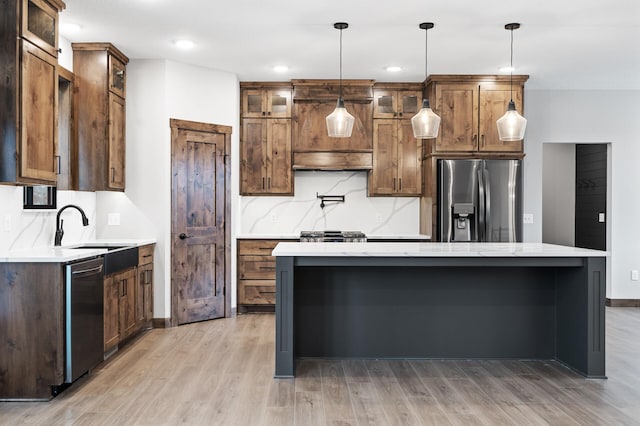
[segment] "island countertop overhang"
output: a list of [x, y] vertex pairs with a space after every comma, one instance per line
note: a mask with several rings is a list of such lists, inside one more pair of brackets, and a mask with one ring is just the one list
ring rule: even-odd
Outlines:
[[607, 257], [610, 253], [603, 251], [542, 243], [379, 243], [315, 243], [283, 242], [278, 244], [272, 252], [272, 256], [297, 257], [414, 257], [439, 258], [497, 258], [548, 257], [565, 258], [588, 257]]

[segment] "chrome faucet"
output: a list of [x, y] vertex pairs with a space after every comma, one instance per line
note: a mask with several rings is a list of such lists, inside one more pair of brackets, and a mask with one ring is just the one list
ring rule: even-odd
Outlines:
[[56, 221], [56, 226], [55, 239], [54, 246], [61, 246], [62, 239], [64, 234], [63, 227], [63, 220], [60, 219], [61, 213], [66, 209], [70, 207], [77, 209], [80, 213], [82, 217], [82, 222], [83, 226], [89, 226], [89, 221], [84, 211], [78, 206], [69, 204], [63, 207], [58, 211]]

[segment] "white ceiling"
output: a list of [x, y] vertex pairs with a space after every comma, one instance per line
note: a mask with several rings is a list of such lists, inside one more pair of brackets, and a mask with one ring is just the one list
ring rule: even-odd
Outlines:
[[[509, 64], [509, 33], [503, 26], [510, 22], [520, 22], [523, 26], [514, 32], [514, 64], [517, 74], [529, 74], [528, 89], [640, 89], [640, 0], [440, 0], [386, 0], [229, 0], [66, 0], [67, 8], [61, 15], [61, 22], [80, 24], [81, 30], [74, 34], [64, 33], [64, 37], [74, 42], [107, 41], [114, 44], [132, 59], [163, 58], [235, 73], [241, 81], [281, 81], [296, 78], [338, 78], [339, 31], [333, 28], [333, 22], [344, 21], [351, 25], [343, 33], [343, 78], [348, 79], [374, 79], [380, 81], [424, 81], [424, 31], [418, 28], [419, 22], [432, 21], [436, 27], [429, 31], [429, 74], [498, 74], [500, 67]], [[181, 38], [192, 39], [197, 44], [191, 51], [181, 51], [172, 43]], [[276, 74], [271, 68], [281, 64], [289, 65], [289, 72]], [[400, 65], [404, 70], [391, 74], [383, 69], [389, 65]]]

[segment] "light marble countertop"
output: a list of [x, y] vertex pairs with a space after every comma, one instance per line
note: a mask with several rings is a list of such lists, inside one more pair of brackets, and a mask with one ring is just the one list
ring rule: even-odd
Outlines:
[[[387, 240], [424, 240], [431, 239], [430, 235], [420, 234], [387, 235], [372, 235], [366, 234], [368, 239]], [[293, 240], [298, 241], [300, 237], [299, 234], [294, 235], [290, 234], [286, 235], [280, 234], [240, 234], [236, 235], [236, 239], [275, 239], [273, 240], [282, 239]]]
[[271, 254], [275, 256], [331, 257], [603, 257], [607, 256], [609, 252], [572, 247], [540, 243], [440, 243], [436, 242], [424, 243], [318, 243], [283, 242], [278, 244]]
[[11, 262], [15, 263], [24, 262], [49, 263], [65, 263], [92, 257], [107, 253], [109, 251], [104, 248], [86, 248], [78, 249], [73, 247], [92, 245], [90, 246], [96, 246], [113, 247], [120, 246], [137, 247], [155, 243], [155, 239], [151, 238], [145, 239], [107, 239], [79, 242], [58, 247], [51, 246], [9, 251], [0, 251], [0, 263], [4, 263]]

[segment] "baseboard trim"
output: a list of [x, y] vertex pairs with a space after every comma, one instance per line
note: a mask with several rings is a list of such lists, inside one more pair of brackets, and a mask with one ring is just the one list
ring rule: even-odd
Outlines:
[[606, 306], [611, 307], [640, 307], [640, 299], [611, 299], [607, 298], [606, 301]]
[[171, 319], [169, 318], [153, 318], [152, 323], [153, 328], [171, 328]]

